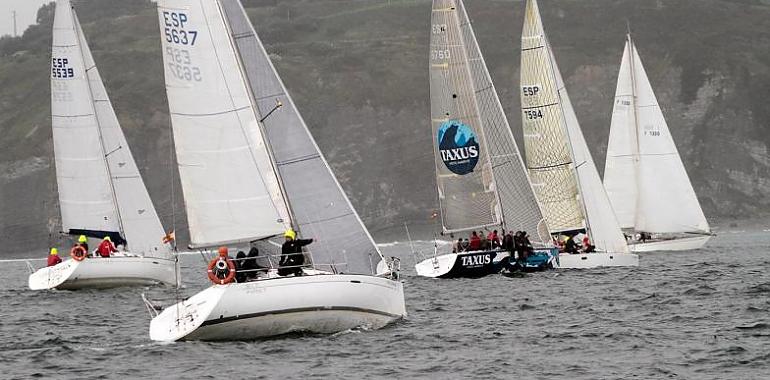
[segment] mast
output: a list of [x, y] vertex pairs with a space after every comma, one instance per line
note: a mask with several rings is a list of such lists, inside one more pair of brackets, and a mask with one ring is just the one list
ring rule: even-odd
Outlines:
[[633, 41], [631, 37], [630, 24], [628, 24], [628, 31], [626, 36], [628, 45], [630, 76], [632, 94], [631, 95], [631, 111], [633, 114], [633, 129], [631, 147], [634, 183], [636, 187], [636, 196], [634, 201], [635, 205], [634, 211], [634, 230], [638, 217], [640, 206], [640, 197], [637, 195], [640, 193], [639, 184], [641, 183], [639, 165], [640, 161], [639, 132], [640, 127], [638, 110], [637, 89], [635, 73], [635, 59], [636, 50]]

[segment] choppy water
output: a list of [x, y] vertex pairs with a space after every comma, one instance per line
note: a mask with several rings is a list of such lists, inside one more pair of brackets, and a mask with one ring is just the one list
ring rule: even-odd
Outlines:
[[[770, 379], [770, 232], [750, 233], [722, 233], [702, 251], [672, 254], [654, 253], [642, 256], [641, 267], [536, 273], [519, 279], [496, 276], [475, 280], [433, 280], [415, 277], [407, 244], [383, 245], [385, 253], [403, 257], [408, 319], [379, 331], [355, 331], [329, 336], [300, 335], [255, 342], [155, 344], [148, 340], [149, 317], [139, 296], [143, 290], [154, 299], [172, 299], [174, 290], [167, 288], [32, 292], [26, 289], [26, 270], [23, 263], [0, 263], [0, 378], [38, 377], [91, 379], [104, 378], [348, 378], [352, 379], [399, 378], [489, 378], [596, 379], [601, 378]], [[188, 296], [207, 285], [200, 257], [184, 255], [185, 288], [180, 291]]]

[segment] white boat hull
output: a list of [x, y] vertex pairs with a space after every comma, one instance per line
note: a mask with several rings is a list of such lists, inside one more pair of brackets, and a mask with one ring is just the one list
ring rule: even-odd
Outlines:
[[563, 269], [587, 269], [601, 267], [637, 267], [639, 263], [638, 255], [631, 253], [616, 253], [595, 252], [591, 253], [584, 253], [576, 254], [560, 253], [558, 259], [558, 268]]
[[179, 303], [168, 307], [150, 322], [150, 338], [155, 341], [201, 340], [216, 341], [250, 340], [295, 332], [334, 333], [358, 327], [377, 329], [402, 318], [406, 315], [402, 283], [387, 278], [363, 275], [331, 274], [321, 274], [296, 277], [279, 277], [244, 283], [233, 283], [225, 285], [214, 285]]
[[629, 248], [634, 252], [672, 251], [681, 251], [698, 249], [704, 246], [711, 237], [711, 235], [700, 235], [698, 236], [686, 237], [655, 241], [633, 243], [629, 243]]
[[149, 285], [161, 283], [172, 285], [176, 285], [177, 280], [175, 260], [171, 259], [166, 259], [125, 255], [106, 258], [87, 258], [81, 261], [70, 259], [54, 266], [41, 268], [30, 275], [28, 282], [31, 290], [57, 289], [106, 288], [124, 286]]

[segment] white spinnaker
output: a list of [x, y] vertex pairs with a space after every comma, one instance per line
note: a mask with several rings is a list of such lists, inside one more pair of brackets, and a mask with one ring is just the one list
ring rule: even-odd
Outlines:
[[109, 173], [105, 160], [93, 100], [89, 86], [74, 16], [69, 0], [57, 0], [53, 30], [51, 85], [51, 103], [53, 138], [59, 198], [62, 217], [62, 227], [65, 232], [74, 229], [107, 232], [121, 232], [119, 215], [110, 182]]
[[551, 59], [546, 48], [547, 44], [536, 1], [527, 1], [522, 37], [520, 89], [522, 121], [526, 162], [532, 184], [551, 232], [567, 231], [585, 228], [583, 209], [579, 199], [578, 188], [572, 168], [572, 160], [561, 107], [561, 100], [550, 63]]
[[164, 234], [163, 228], [130, 150], [92, 56], [77, 18], [73, 13], [82, 52], [98, 125], [101, 135], [114, 193], [125, 238], [128, 243], [128, 250], [133, 253], [167, 257], [171, 255], [170, 247], [162, 242]]
[[184, 194], [192, 246], [198, 247], [255, 240], [279, 234], [291, 225], [288, 208], [281, 192], [278, 179], [273, 168], [231, 39], [218, 3], [214, 1], [161, 0], [158, 6], [166, 85], [173, 128], [179, 171]]
[[638, 231], [666, 233], [701, 232], [705, 233], [710, 230], [667, 125], [635, 46], [631, 44], [632, 53], [636, 95], [636, 105], [638, 123], [639, 165], [638, 179], [639, 183], [639, 203], [635, 226]]
[[637, 175], [639, 155], [637, 141], [637, 124], [634, 94], [634, 80], [632, 72], [631, 43], [630, 38], [626, 43], [621, 63], [615, 96], [604, 173], [604, 185], [621, 228], [634, 228], [637, 217], [638, 190]]
[[[455, 0], [434, 0], [432, 7], [429, 67], [430, 77], [431, 111], [432, 126], [438, 193], [442, 219], [442, 225], [445, 232], [462, 231], [500, 224], [499, 198], [496, 191], [487, 142], [474, 87], [458, 8]], [[457, 125], [467, 127], [473, 135], [478, 146], [478, 160], [474, 169], [466, 173], [453, 172], [442, 158], [441, 141], [446, 141], [450, 133], [457, 133], [459, 139], [467, 138]]]

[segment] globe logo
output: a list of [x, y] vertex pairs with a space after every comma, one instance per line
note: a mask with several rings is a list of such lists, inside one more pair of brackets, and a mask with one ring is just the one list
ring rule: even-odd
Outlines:
[[440, 126], [437, 133], [437, 137], [439, 152], [442, 160], [446, 167], [453, 173], [460, 175], [464, 175], [473, 171], [478, 162], [479, 156], [479, 145], [476, 139], [476, 135], [469, 126], [457, 120], [449, 120]]

